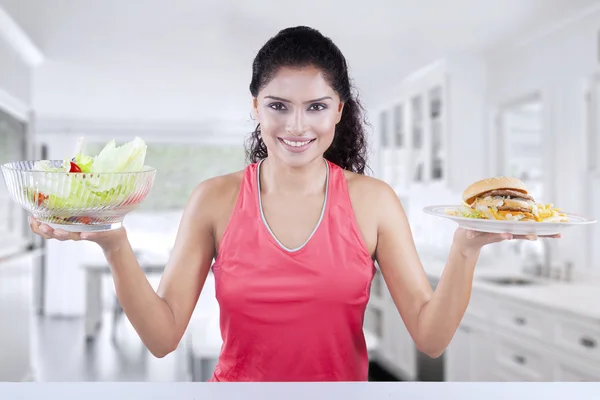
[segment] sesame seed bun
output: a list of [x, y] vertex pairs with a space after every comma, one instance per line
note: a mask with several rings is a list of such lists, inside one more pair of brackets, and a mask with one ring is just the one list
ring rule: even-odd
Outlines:
[[504, 189], [516, 191], [526, 194], [528, 194], [527, 188], [523, 182], [517, 178], [502, 176], [484, 179], [476, 182], [467, 187], [462, 196], [464, 202], [468, 204], [473, 203], [476, 198], [485, 193], [495, 190], [504, 190]]

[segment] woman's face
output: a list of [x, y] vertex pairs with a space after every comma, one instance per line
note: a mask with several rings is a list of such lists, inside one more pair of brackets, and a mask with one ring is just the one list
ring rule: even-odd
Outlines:
[[333, 141], [336, 124], [340, 121], [343, 107], [339, 97], [327, 82], [319, 69], [313, 67], [293, 68], [280, 68], [275, 76], [259, 93], [253, 102], [254, 114], [261, 127], [261, 135], [268, 151], [269, 157], [273, 157], [292, 167], [301, 167], [316, 159], [321, 158]]

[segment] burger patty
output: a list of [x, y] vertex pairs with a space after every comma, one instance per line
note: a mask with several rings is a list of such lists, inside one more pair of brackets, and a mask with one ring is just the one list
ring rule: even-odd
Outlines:
[[496, 196], [509, 197], [517, 199], [522, 199], [534, 201], [533, 197], [525, 193], [519, 191], [507, 189], [498, 189], [496, 190], [492, 190], [481, 195], [478, 197], [492, 196]]
[[497, 208], [500, 211], [510, 211], [527, 213], [531, 213], [532, 210], [527, 208], [523, 208], [506, 206], [501, 206]]

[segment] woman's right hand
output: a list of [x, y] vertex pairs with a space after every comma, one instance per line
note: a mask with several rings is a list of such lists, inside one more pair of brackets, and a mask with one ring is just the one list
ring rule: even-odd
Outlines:
[[34, 217], [29, 217], [29, 224], [32, 231], [38, 235], [46, 239], [55, 239], [61, 241], [77, 241], [84, 240], [94, 242], [98, 244], [105, 251], [111, 250], [120, 247], [123, 243], [127, 241], [126, 230], [122, 227], [113, 231], [95, 232], [70, 232], [60, 229], [54, 229], [48, 225], [37, 221]]

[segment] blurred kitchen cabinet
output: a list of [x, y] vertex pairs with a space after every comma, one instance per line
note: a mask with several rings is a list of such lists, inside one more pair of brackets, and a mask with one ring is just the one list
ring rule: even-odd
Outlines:
[[439, 182], [460, 191], [478, 177], [485, 168], [485, 145], [484, 134], [486, 125], [485, 104], [485, 65], [480, 57], [464, 55], [439, 61], [416, 72], [405, 80], [387, 98], [382, 94], [383, 100], [375, 110], [378, 177], [384, 180], [399, 192], [408, 192], [413, 185], [424, 185]]
[[[586, 170], [587, 176], [585, 213], [590, 216], [598, 218], [597, 210], [600, 203], [600, 73], [592, 77], [586, 96], [587, 116], [587, 141], [586, 145], [587, 153], [587, 166]], [[600, 246], [596, 245], [600, 242], [600, 224], [595, 224], [586, 227], [587, 239], [588, 264], [593, 268], [600, 266]]]
[[590, 79], [589, 86], [586, 93], [586, 97], [587, 139], [586, 147], [587, 151], [586, 157], [587, 159], [587, 171], [600, 175], [600, 73], [595, 75]]
[[470, 327], [462, 323], [457, 330], [450, 344], [445, 352], [445, 367], [447, 372], [446, 381], [457, 381], [461, 382], [472, 381], [472, 372], [473, 368], [472, 355], [473, 353], [471, 343], [472, 332]]
[[490, 294], [474, 289], [471, 303], [459, 328], [445, 353], [445, 381], [530, 381], [534, 382], [555, 381], [600, 381], [600, 324], [596, 320], [565, 314], [559, 311], [534, 306], [526, 302], [512, 299], [499, 294]]
[[379, 345], [375, 359], [393, 374], [404, 380], [413, 380], [417, 377], [416, 358], [416, 347], [390, 295], [380, 271], [378, 269], [371, 288], [371, 299], [366, 312], [365, 323], [365, 328], [371, 332], [377, 337]]
[[2, 329], [0, 329], [0, 381], [20, 382], [21, 381], [32, 380], [31, 345], [32, 336], [31, 329], [31, 320], [33, 315], [32, 278], [32, 271], [39, 254], [32, 252], [27, 252], [23, 254], [0, 260], [0, 321], [2, 321]]
[[444, 353], [445, 371], [445, 381], [452, 381], [465, 382], [474, 381], [488, 381], [487, 369], [489, 365], [488, 353], [489, 347], [488, 333], [484, 329], [472, 324], [463, 323], [458, 328], [450, 344]]
[[383, 323], [383, 316], [384, 312], [383, 307], [383, 291], [387, 290], [380, 271], [377, 269], [371, 285], [370, 299], [365, 313], [364, 328], [376, 336], [379, 343], [382, 341], [384, 328]]
[[[600, 225], [599, 223], [586, 227], [588, 236], [587, 241], [587, 247], [589, 260], [589, 265], [597, 269], [600, 265], [600, 246], [597, 245], [600, 243]], [[587, 187], [588, 195], [587, 211], [591, 217], [600, 218], [600, 215], [597, 214], [598, 206], [600, 203], [600, 172], [590, 176], [588, 188]]]
[[384, 318], [383, 322], [384, 328], [384, 334], [382, 340], [382, 346], [380, 354], [385, 365], [387, 365], [392, 372], [398, 375], [404, 380], [414, 380], [417, 374], [416, 367], [416, 347], [389, 293], [384, 298]]
[[569, 382], [596, 382], [599, 380], [600, 370], [597, 365], [594, 366], [576, 359], [574, 360], [567, 358], [559, 359], [555, 366], [554, 376], [556, 381]]
[[[27, 151], [29, 144], [29, 128], [27, 124], [0, 108], [0, 165], [10, 162], [26, 159], [30, 156]], [[4, 181], [2, 174], [0, 172], [0, 252], [11, 243], [14, 239], [21, 240], [26, 240], [27, 232], [24, 228], [26, 225], [25, 212], [22, 207], [12, 200]]]

